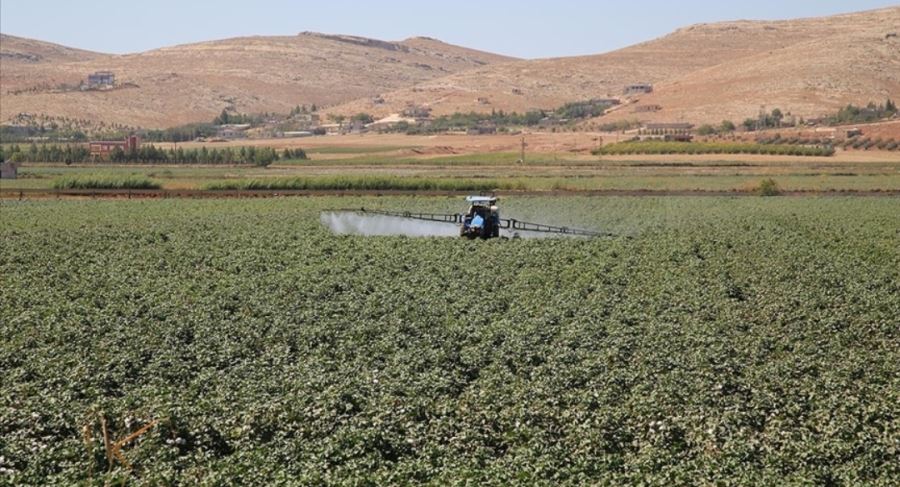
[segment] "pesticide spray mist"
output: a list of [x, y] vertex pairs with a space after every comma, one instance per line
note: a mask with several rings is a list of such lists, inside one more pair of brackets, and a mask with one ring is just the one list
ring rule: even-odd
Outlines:
[[459, 228], [453, 224], [423, 221], [380, 215], [366, 215], [350, 212], [327, 212], [320, 215], [320, 222], [336, 234], [344, 234], [368, 236], [400, 236], [423, 237], [455, 237], [459, 235]]

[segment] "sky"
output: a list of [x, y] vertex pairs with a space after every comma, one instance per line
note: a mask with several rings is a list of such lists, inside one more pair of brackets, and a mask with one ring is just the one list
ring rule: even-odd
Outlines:
[[744, 19], [772, 20], [828, 15], [900, 5], [897, 1], [865, 0], [757, 0], [738, 2], [727, 0], [592, 0], [457, 0], [449, 1], [407, 0], [345, 1], [333, 0], [148, 0], [134, 3], [126, 0], [0, 0], [0, 32], [101, 52], [123, 54], [179, 44], [250, 35], [292, 35], [305, 31], [364, 36], [386, 40], [397, 40], [424, 35], [462, 46], [524, 58], [539, 58], [602, 53], [661, 36], [681, 27], [697, 23]]

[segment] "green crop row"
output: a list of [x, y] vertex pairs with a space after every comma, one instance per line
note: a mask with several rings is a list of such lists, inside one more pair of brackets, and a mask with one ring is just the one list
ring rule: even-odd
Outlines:
[[160, 184], [149, 179], [145, 178], [129, 176], [131, 177], [65, 177], [54, 180], [53, 189], [157, 189], [162, 188]]
[[829, 146], [810, 146], [778, 144], [744, 143], [695, 142], [635, 141], [630, 141], [606, 145], [593, 151], [595, 155], [663, 154], [754, 154], [792, 156], [818, 156], [825, 157], [834, 155], [834, 149]]
[[450, 178], [442, 179], [403, 177], [347, 177], [340, 176], [334, 177], [300, 178], [276, 178], [228, 181], [212, 183], [203, 188], [209, 190], [366, 190], [477, 191], [483, 191], [519, 189], [525, 188], [521, 182], [504, 181], [492, 179], [466, 179]]

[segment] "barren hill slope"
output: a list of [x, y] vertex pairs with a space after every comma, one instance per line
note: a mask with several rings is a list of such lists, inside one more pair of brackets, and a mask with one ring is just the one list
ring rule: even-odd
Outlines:
[[[698, 123], [716, 123], [727, 119], [739, 123], [746, 118], [753, 118], [763, 107], [767, 112], [777, 107], [783, 112], [807, 118], [829, 115], [850, 103], [864, 105], [870, 101], [881, 102], [888, 98], [900, 99], [900, 41], [890, 28], [900, 28], [900, 9], [896, 9], [867, 27], [858, 25], [838, 34], [823, 37], [727, 62], [658, 84], [654, 93], [642, 97], [636, 105], [616, 112], [609, 120], [638, 117], [642, 119], [658, 121], [686, 120]], [[640, 106], [658, 105], [663, 108], [656, 112], [639, 111]]]
[[[807, 86], [798, 108], [821, 111], [836, 107], [848, 100], [862, 102], [881, 97], [887, 92], [898, 94], [893, 79], [897, 77], [895, 38], [884, 37], [900, 28], [900, 7], [830, 17], [785, 21], [740, 21], [690, 26], [658, 39], [601, 55], [537, 60], [498, 64], [425, 82], [414, 87], [386, 94], [384, 104], [376, 105], [369, 100], [358, 100], [333, 109], [343, 113], [366, 111], [380, 115], [399, 111], [409, 103], [430, 105], [436, 115], [470, 111], [550, 109], [571, 101], [621, 96], [625, 85], [640, 82], [654, 83], [660, 92], [646, 98], [646, 104], [660, 104], [664, 110], [655, 114], [634, 114], [628, 106], [615, 116], [665, 119], [676, 117], [719, 117], [714, 108], [718, 103], [730, 103], [729, 114], [736, 117], [743, 113], [756, 114], [761, 103], [789, 106], [798, 96], [798, 88]], [[772, 81], [762, 90], [754, 79], [763, 71]], [[680, 98], [666, 99], [668, 93], [677, 93]], [[830, 70], [828, 76], [820, 75], [825, 68]], [[872, 53], [878, 56], [866, 59]]]
[[12, 90], [41, 87], [45, 89], [66, 82], [68, 77], [57, 69], [60, 64], [78, 62], [85, 62], [103, 59], [109, 55], [81, 50], [41, 41], [0, 34], [0, 94], [2, 101], [0, 108], [8, 102], [11, 96], [8, 92]]
[[[388, 42], [356, 37], [303, 33], [296, 36], [239, 38], [171, 47], [130, 55], [102, 56], [43, 63], [4, 63], [0, 84], [3, 100], [0, 119], [7, 120], [21, 112], [80, 118], [148, 127], [165, 127], [184, 123], [210, 120], [225, 107], [241, 112], [287, 111], [298, 104], [330, 105], [409, 86], [431, 79], [510, 59], [505, 57], [449, 45], [432, 39], [419, 38], [398, 42]], [[108, 91], [71, 91], [48, 89], [62, 83], [76, 84], [97, 69], [115, 72], [120, 88]], [[17, 45], [42, 44], [4, 35], [4, 45], [9, 38]], [[30, 51], [19, 49], [25, 56]]]
[[107, 56], [104, 54], [72, 48], [51, 43], [8, 35], [0, 33], [0, 61], [4, 67], [8, 67], [15, 63], [39, 63], [84, 61]]

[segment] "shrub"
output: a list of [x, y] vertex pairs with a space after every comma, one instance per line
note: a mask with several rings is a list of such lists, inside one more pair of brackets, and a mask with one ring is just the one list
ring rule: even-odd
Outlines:
[[776, 196], [781, 194], [781, 190], [777, 184], [772, 178], [761, 181], [757, 189], [757, 193], [761, 196]]
[[717, 133], [716, 128], [709, 124], [705, 124], [700, 126], [697, 130], [697, 134], [703, 136], [713, 135]]

